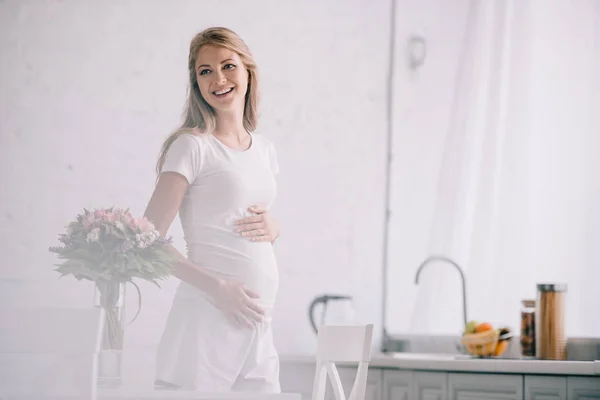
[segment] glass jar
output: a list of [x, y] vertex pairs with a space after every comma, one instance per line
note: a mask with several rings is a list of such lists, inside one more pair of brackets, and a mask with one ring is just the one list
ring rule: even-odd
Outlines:
[[549, 360], [566, 360], [565, 306], [567, 284], [537, 284], [537, 290], [538, 294], [536, 304], [536, 354], [537, 358]]
[[521, 315], [521, 328], [520, 335], [521, 355], [527, 357], [535, 357], [536, 353], [535, 314], [535, 309], [536, 301], [527, 299], [528, 300], [522, 300]]

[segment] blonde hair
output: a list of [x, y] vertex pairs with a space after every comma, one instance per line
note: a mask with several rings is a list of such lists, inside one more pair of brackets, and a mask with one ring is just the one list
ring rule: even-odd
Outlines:
[[258, 85], [257, 66], [247, 45], [236, 33], [229, 29], [222, 27], [212, 27], [202, 31], [195, 35], [190, 44], [188, 62], [189, 79], [188, 96], [185, 106], [182, 125], [174, 132], [167, 137], [162, 146], [156, 166], [157, 175], [159, 175], [164, 164], [166, 155], [171, 145], [181, 134], [199, 132], [206, 134], [214, 132], [217, 121], [215, 111], [203, 98], [198, 87], [195, 66], [197, 56], [200, 49], [204, 46], [209, 45], [226, 48], [238, 54], [244, 66], [248, 72], [248, 86], [245, 98], [243, 121], [244, 128], [249, 132], [255, 131], [257, 123]]

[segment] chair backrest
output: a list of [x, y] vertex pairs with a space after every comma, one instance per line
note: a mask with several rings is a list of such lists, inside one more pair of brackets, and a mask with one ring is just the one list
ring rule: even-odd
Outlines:
[[97, 356], [100, 347], [104, 316], [103, 310], [96, 308], [81, 309], [12, 307], [0, 309], [0, 400], [27, 399], [37, 399], [52, 397], [92, 400], [96, 399], [97, 369]]
[[318, 328], [317, 362], [313, 387], [312, 400], [324, 400], [328, 375], [332, 386], [336, 400], [346, 400], [344, 391], [335, 362], [357, 363], [358, 367], [355, 379], [348, 400], [363, 400], [365, 396], [368, 368], [371, 356], [373, 324], [358, 326], [330, 326], [324, 325]]

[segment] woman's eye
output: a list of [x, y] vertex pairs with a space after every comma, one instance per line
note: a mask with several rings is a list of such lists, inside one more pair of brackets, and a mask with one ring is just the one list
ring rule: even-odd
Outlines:
[[204, 75], [210, 71], [207, 69], [203, 69], [205, 70], [201, 70], [199, 73], [199, 75]]
[[235, 65], [233, 64], [227, 64], [223, 67], [226, 69], [236, 68], [235, 67]]

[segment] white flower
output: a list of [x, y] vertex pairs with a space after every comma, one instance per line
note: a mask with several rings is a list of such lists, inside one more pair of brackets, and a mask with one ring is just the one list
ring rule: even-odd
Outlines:
[[91, 243], [98, 242], [99, 238], [99, 228], [95, 228], [90, 231], [86, 237], [86, 241], [89, 243]]
[[159, 236], [159, 235], [158, 231], [152, 230], [150, 231], [136, 234], [135, 237], [135, 243], [136, 247], [143, 249], [148, 247], [152, 245], [154, 242]]
[[155, 230], [153, 230], [149, 232], [148, 233], [149, 242], [154, 242], [158, 237], [158, 232]]
[[120, 221], [116, 221], [115, 223], [115, 227], [119, 230], [123, 232], [125, 229], [125, 225]]

